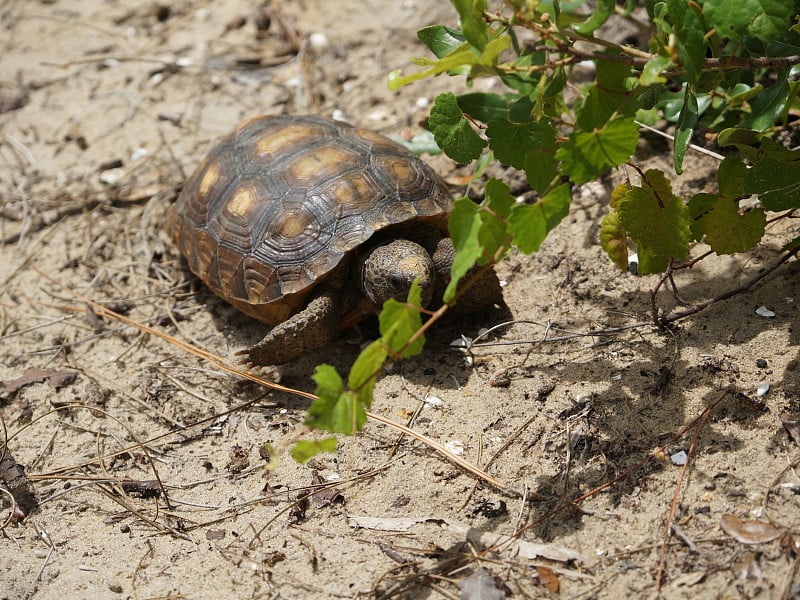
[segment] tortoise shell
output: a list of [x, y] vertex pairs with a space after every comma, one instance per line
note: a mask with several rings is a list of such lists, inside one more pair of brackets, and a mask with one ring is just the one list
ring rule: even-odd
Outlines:
[[419, 221], [430, 222], [445, 232], [453, 201], [442, 182], [427, 164], [398, 143], [380, 134], [316, 116], [267, 116], [249, 119], [215, 145], [187, 181], [168, 219], [169, 233], [191, 269], [213, 292], [248, 314], [272, 326], [283, 321], [303, 306], [310, 291], [335, 271], [352, 251], [378, 233], [391, 238], [396, 228]]

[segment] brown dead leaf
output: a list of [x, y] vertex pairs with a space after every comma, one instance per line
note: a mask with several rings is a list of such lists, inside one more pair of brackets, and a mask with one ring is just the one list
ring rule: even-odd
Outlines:
[[765, 521], [751, 520], [743, 520], [732, 514], [723, 514], [720, 520], [721, 529], [729, 536], [744, 544], [750, 544], [767, 543], [779, 538], [783, 532]]
[[29, 368], [24, 371], [22, 376], [17, 379], [3, 382], [3, 391], [7, 393], [12, 393], [17, 391], [23, 387], [34, 383], [38, 383], [46, 381], [56, 389], [63, 387], [72, 383], [75, 380], [77, 373], [68, 371], [54, 371], [35, 368]]
[[558, 577], [551, 568], [543, 566], [537, 566], [537, 575], [539, 580], [550, 593], [557, 594], [560, 588], [560, 583]]

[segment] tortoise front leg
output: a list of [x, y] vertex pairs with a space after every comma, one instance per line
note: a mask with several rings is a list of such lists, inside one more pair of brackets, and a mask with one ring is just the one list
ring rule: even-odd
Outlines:
[[344, 302], [341, 290], [327, 289], [319, 292], [313, 297], [304, 309], [271, 329], [261, 341], [249, 349], [236, 353], [247, 357], [243, 361], [253, 365], [265, 366], [270, 365], [279, 365], [291, 362], [326, 345], [335, 338], [338, 324], [342, 315]]

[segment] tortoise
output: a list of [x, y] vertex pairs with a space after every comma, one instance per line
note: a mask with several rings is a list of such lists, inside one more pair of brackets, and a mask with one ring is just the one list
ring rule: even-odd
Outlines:
[[[185, 184], [167, 219], [168, 233], [193, 272], [216, 294], [248, 315], [272, 327], [261, 342], [242, 352], [251, 365], [277, 365], [290, 362], [331, 342], [340, 329], [378, 311], [389, 297], [405, 301], [412, 282], [417, 277], [423, 290], [423, 304], [430, 303], [449, 281], [454, 249], [447, 232], [447, 220], [454, 203], [444, 183], [426, 163], [399, 144], [380, 134], [317, 116], [261, 116], [244, 122], [212, 148]], [[462, 313], [502, 304], [501, 288], [494, 271], [487, 271], [456, 304]]]

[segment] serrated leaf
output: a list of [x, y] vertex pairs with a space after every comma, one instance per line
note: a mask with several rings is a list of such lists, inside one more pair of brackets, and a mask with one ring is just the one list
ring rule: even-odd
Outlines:
[[700, 220], [706, 236], [705, 240], [714, 252], [721, 255], [747, 251], [756, 245], [763, 236], [766, 224], [766, 216], [762, 208], [755, 208], [740, 216], [738, 210], [738, 203], [727, 197], [718, 197], [710, 209]]
[[629, 263], [627, 241], [627, 233], [620, 221], [618, 213], [612, 210], [602, 219], [599, 237], [601, 246], [617, 267], [627, 272]]
[[448, 156], [457, 162], [467, 164], [480, 155], [486, 143], [472, 128], [459, 107], [455, 96], [451, 91], [437, 96], [429, 118], [429, 125], [437, 143]]
[[463, 197], [456, 200], [453, 210], [450, 215], [448, 227], [455, 249], [455, 255], [451, 271], [451, 280], [444, 294], [444, 301], [450, 303], [454, 298], [458, 282], [477, 262], [483, 255], [479, 239], [481, 224], [478, 206], [468, 198]]
[[610, 198], [610, 205], [614, 210], [618, 210], [621, 202], [625, 201], [625, 194], [629, 191], [630, 187], [627, 183], [621, 183], [616, 186], [612, 192]]
[[[490, 211], [502, 219], [508, 216], [515, 202], [514, 198], [511, 196], [509, 186], [501, 180], [493, 178], [486, 183], [485, 190], [485, 205]], [[484, 217], [484, 225], [492, 218], [491, 214]], [[494, 246], [494, 251], [491, 246], [487, 251], [493, 255], [498, 246]]]
[[764, 208], [771, 211], [781, 211], [800, 207], [800, 162], [784, 163], [767, 156], [755, 164], [746, 174], [744, 184], [745, 194], [758, 194]]
[[531, 152], [526, 156], [525, 169], [526, 176], [528, 181], [534, 190], [541, 194], [546, 192], [559, 174], [558, 170], [558, 166], [555, 155], [555, 142], [553, 142], [553, 149], [544, 146], [541, 150]]
[[486, 123], [499, 118], [507, 118], [509, 113], [509, 101], [506, 97], [499, 94], [479, 92], [462, 94], [457, 97], [457, 103], [462, 112], [481, 122]]
[[486, 134], [489, 138], [489, 145], [497, 159], [518, 169], [525, 169], [529, 153], [543, 149], [553, 152], [555, 145], [555, 131], [550, 123], [527, 121], [529, 122], [516, 123], [503, 119], [495, 119], [488, 124]]
[[456, 252], [451, 271], [451, 280], [444, 294], [444, 301], [449, 303], [454, 299], [460, 279], [475, 265], [484, 265], [491, 261], [494, 257], [507, 242], [508, 235], [503, 217], [510, 211], [514, 201], [505, 182], [493, 178], [485, 185], [486, 198], [483, 205], [477, 205], [468, 198], [457, 199], [449, 220], [449, 230]]
[[699, 114], [697, 99], [688, 84], [685, 88], [684, 102], [679, 115], [674, 138], [673, 162], [676, 173], [682, 173], [682, 164], [686, 150], [691, 142], [691, 137], [698, 120]]
[[480, 207], [481, 227], [479, 234], [479, 242], [483, 251], [483, 257], [478, 260], [478, 264], [487, 264], [500, 250], [507, 241], [508, 236], [506, 218], [516, 202], [511, 195], [507, 183], [492, 177], [485, 186], [485, 200]]
[[453, 29], [440, 25], [432, 25], [421, 29], [417, 31], [417, 36], [438, 58], [442, 58], [457, 49], [465, 43], [466, 38], [461, 31]]
[[558, 225], [568, 213], [571, 197], [569, 185], [562, 184], [532, 204], [516, 204], [512, 207], [508, 220], [508, 233], [512, 236], [514, 244], [524, 253], [529, 254], [537, 251], [549, 232]]
[[556, 153], [556, 158], [562, 161], [562, 169], [574, 183], [581, 184], [596, 178], [611, 168], [619, 165], [628, 160], [635, 150], [638, 139], [638, 125], [630, 118], [619, 118], [608, 123], [603, 127], [590, 132], [573, 131], [568, 141], [560, 145]]
[[[616, 114], [622, 116], [632, 116], [638, 108], [639, 104], [630, 92], [628, 81], [630, 74], [630, 67], [614, 60], [601, 60], [596, 60], [597, 80], [589, 90], [580, 108], [577, 112], [576, 121], [577, 127], [585, 131], [590, 131], [605, 124]], [[606, 51], [605, 55], [617, 56], [617, 52]]]
[[672, 66], [672, 61], [669, 57], [659, 55], [647, 61], [642, 70], [639, 80], [640, 86], [647, 87], [655, 84], [666, 83], [667, 79], [663, 74], [662, 76], [663, 71]]
[[690, 228], [692, 233], [692, 239], [701, 242], [705, 233], [703, 218], [713, 207], [719, 196], [708, 193], [697, 193], [689, 201], [687, 205], [689, 209], [691, 218], [692, 219]]
[[402, 303], [392, 299], [386, 301], [379, 316], [381, 339], [384, 345], [401, 358], [407, 358], [420, 353], [424, 344], [424, 336], [420, 336], [414, 343], [402, 350], [412, 336], [421, 326], [421, 300], [422, 292], [419, 282], [415, 280], [409, 292], [407, 303]]
[[305, 440], [299, 441], [292, 447], [291, 454], [294, 460], [300, 464], [304, 464], [317, 455], [324, 452], [331, 453], [336, 451], [338, 444], [336, 437], [329, 437], [322, 440], [313, 441]]
[[744, 195], [744, 179], [747, 173], [748, 169], [744, 162], [733, 156], [727, 156], [720, 164], [718, 171], [718, 178], [720, 195], [730, 198], [738, 198]]
[[317, 384], [316, 393], [318, 397], [309, 408], [306, 417], [305, 423], [310, 427], [321, 429], [336, 433], [342, 433], [350, 435], [361, 429], [366, 421], [366, 411], [363, 403], [359, 401], [358, 395], [354, 392], [344, 390], [343, 381], [336, 371], [332, 366], [324, 364], [318, 366], [312, 378]]
[[702, 0], [703, 12], [709, 27], [714, 27], [721, 37], [739, 41], [746, 35], [754, 37], [764, 42], [778, 39], [783, 36], [792, 23], [792, 18], [796, 8], [795, 3], [790, 0], [744, 0], [737, 2], [734, 7], [729, 0]]
[[661, 171], [653, 169], [646, 171], [641, 185], [631, 188], [619, 205], [620, 222], [636, 245], [639, 258], [638, 271], [640, 275], [664, 271], [670, 258], [682, 261], [687, 254], [689, 242], [691, 238], [690, 225], [691, 220], [689, 210], [679, 197], [673, 195], [669, 181]]
[[371, 406], [376, 378], [388, 357], [388, 351], [382, 340], [378, 339], [369, 344], [359, 355], [351, 368], [348, 378], [348, 387], [356, 392], [359, 400], [367, 409]]
[[465, 36], [472, 46], [483, 51], [488, 41], [488, 27], [482, 13], [487, 9], [487, 0], [451, 0], [459, 15], [461, 27]]
[[576, 25], [572, 28], [580, 34], [586, 36], [591, 35], [594, 31], [605, 23], [613, 12], [615, 5], [615, 0], [598, 0], [594, 11], [589, 19], [582, 23]]

